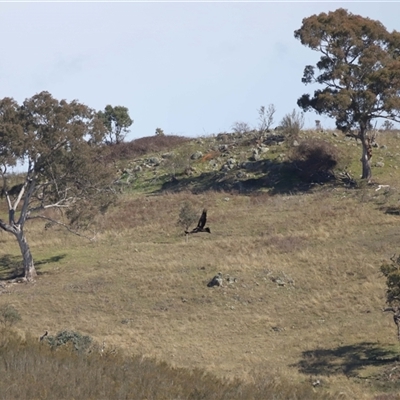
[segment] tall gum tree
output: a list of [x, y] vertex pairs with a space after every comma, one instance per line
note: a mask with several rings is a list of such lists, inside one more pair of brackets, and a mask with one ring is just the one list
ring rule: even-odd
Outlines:
[[[113, 173], [104, 160], [103, 151], [107, 151], [107, 147], [103, 143], [106, 130], [103, 122], [99, 120], [95, 111], [76, 101], [68, 102], [64, 100], [58, 101], [47, 92], [42, 92], [26, 100], [20, 105], [11, 98], [0, 99], [0, 176], [2, 180], [2, 198], [6, 201], [8, 212], [8, 221], [0, 220], [0, 228], [16, 237], [23, 257], [24, 276], [27, 281], [34, 281], [36, 274], [33, 257], [24, 232], [25, 223], [29, 220], [38, 218], [60, 224], [74, 231], [88, 222], [90, 213], [100, 209], [104, 210], [114, 200], [114, 192], [112, 188]], [[8, 184], [9, 177], [8, 170], [19, 163], [25, 171], [20, 174], [22, 184], [10, 188]]]
[[122, 106], [118, 106], [112, 107], [111, 105], [107, 105], [104, 111], [99, 111], [97, 115], [103, 122], [107, 130], [107, 139], [104, 141], [108, 144], [117, 144], [123, 142], [127, 133], [129, 133], [129, 128], [134, 122], [130, 117], [128, 108]]
[[309, 65], [305, 67], [302, 82], [306, 84], [318, 84], [323, 85], [322, 89], [315, 90], [314, 95], [304, 94], [296, 103], [305, 111], [314, 110], [335, 119], [337, 128], [362, 142], [362, 178], [369, 182], [372, 178], [371, 161], [372, 156], [370, 131], [373, 120], [380, 118], [400, 122], [400, 32], [390, 32], [378, 21], [352, 14], [343, 8], [335, 11], [316, 15], [303, 19], [301, 28], [294, 32], [294, 36], [304, 45], [323, 54], [315, 66]]

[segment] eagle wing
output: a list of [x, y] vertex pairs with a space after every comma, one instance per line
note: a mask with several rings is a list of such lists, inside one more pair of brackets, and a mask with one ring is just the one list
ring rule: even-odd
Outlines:
[[206, 223], [207, 215], [207, 210], [205, 209], [203, 209], [203, 211], [198, 223], [197, 227], [201, 229], [203, 229]]

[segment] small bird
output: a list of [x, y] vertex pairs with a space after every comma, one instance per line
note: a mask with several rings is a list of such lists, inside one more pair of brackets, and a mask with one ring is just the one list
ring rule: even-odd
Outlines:
[[44, 331], [46, 332], [41, 336], [40, 335], [39, 341], [41, 341], [48, 335], [48, 331]]
[[206, 232], [211, 233], [210, 230], [210, 228], [206, 227], [205, 227], [207, 216], [207, 210], [204, 208], [201, 216], [198, 223], [197, 227], [195, 228], [191, 231], [185, 231], [185, 234], [189, 234], [201, 232]]
[[222, 273], [220, 272], [216, 275], [215, 275], [207, 285], [209, 287], [218, 286], [222, 286], [223, 281], [222, 277]]

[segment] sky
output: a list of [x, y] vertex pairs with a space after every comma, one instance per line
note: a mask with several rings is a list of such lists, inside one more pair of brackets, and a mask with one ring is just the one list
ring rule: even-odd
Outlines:
[[[312, 15], [344, 8], [353, 13], [380, 21], [389, 31], [400, 30], [400, 2], [283, 2], [176, 1], [142, 2], [0, 2], [0, 98], [11, 97], [20, 103], [38, 93], [46, 90], [59, 100], [77, 100], [96, 110], [104, 110], [106, 105], [127, 107], [134, 122], [125, 141], [154, 135], [156, 128], [160, 128], [167, 134], [197, 137], [232, 131], [235, 122], [244, 122], [253, 127], [258, 127], [258, 111], [261, 106], [275, 105], [274, 126], [278, 126], [283, 116], [295, 110], [301, 112], [296, 100], [304, 93], [313, 93], [315, 88], [303, 84], [301, 80], [305, 65], [317, 63], [320, 54], [302, 45], [294, 36], [294, 31], [301, 27], [302, 19]], [[324, 128], [334, 128], [334, 121], [307, 111], [305, 115], [305, 128], [315, 127], [315, 119], [321, 120]]]

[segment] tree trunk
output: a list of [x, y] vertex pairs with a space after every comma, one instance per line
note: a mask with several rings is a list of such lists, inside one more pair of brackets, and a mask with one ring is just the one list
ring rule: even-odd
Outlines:
[[26, 240], [25, 236], [22, 230], [20, 230], [14, 234], [16, 235], [23, 259], [24, 275], [25, 279], [29, 282], [34, 281], [37, 275], [29, 245]]
[[360, 161], [361, 161], [362, 165], [362, 177], [360, 178], [367, 180], [368, 184], [371, 180], [372, 176], [371, 165], [370, 160], [372, 156], [372, 147], [370, 141], [370, 140], [367, 136], [365, 131], [361, 131], [363, 132], [360, 132], [360, 137], [362, 144], [362, 157]]

